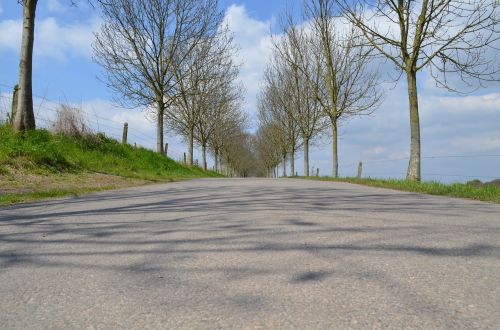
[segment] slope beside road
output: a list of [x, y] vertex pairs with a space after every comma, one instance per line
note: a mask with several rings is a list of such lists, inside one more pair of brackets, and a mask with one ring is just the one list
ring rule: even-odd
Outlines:
[[166, 328], [394, 328], [498, 328], [500, 318], [500, 205], [408, 193], [349, 184], [299, 180], [245, 179], [205, 179], [98, 193], [87, 196], [0, 208], [0, 329], [83, 328], [121, 329]]

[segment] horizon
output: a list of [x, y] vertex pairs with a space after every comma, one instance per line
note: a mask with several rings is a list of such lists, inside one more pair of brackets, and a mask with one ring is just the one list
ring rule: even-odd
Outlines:
[[[81, 106], [86, 113], [93, 130], [103, 130], [111, 137], [121, 137], [121, 127], [125, 121], [129, 123], [130, 141], [152, 149], [155, 144], [155, 126], [142, 111], [114, 107], [112, 100], [115, 96], [97, 77], [101, 68], [91, 60], [93, 35], [100, 23], [98, 11], [84, 4], [72, 8], [61, 0], [50, 0], [40, 4], [37, 16], [33, 68], [33, 80], [34, 106], [39, 126], [43, 127], [43, 121], [48, 120], [57, 104], [62, 102]], [[419, 90], [422, 132], [422, 175], [424, 180], [435, 180], [443, 182], [466, 181], [474, 179], [489, 181], [499, 177], [500, 159], [500, 96], [497, 83], [465, 95], [452, 93], [436, 87], [426, 70], [420, 73]], [[373, 115], [354, 118], [341, 126], [339, 141], [340, 176], [355, 175], [358, 162], [362, 160], [364, 176], [401, 178], [405, 176], [409, 149], [408, 105], [404, 80], [394, 84], [387, 81], [390, 68], [383, 65], [385, 101]], [[238, 58], [242, 63], [240, 78], [246, 89], [245, 110], [253, 120], [250, 130], [256, 129], [256, 98], [259, 91], [263, 72], [270, 54], [270, 32], [277, 29], [275, 23], [287, 1], [227, 1], [221, 1], [227, 22], [240, 49]], [[10, 110], [9, 97], [12, 87], [16, 83], [21, 32], [21, 6], [16, 3], [0, 1], [0, 55], [2, 59], [0, 66], [0, 111], [2, 116]], [[317, 141], [311, 149], [310, 166], [320, 170], [320, 176], [331, 175], [331, 141], [326, 137]], [[187, 148], [184, 143], [167, 132], [166, 140], [169, 144], [169, 154], [178, 159]], [[296, 155], [296, 171], [301, 173], [303, 168], [301, 150]], [[195, 158], [201, 159], [200, 150], [196, 147]]]

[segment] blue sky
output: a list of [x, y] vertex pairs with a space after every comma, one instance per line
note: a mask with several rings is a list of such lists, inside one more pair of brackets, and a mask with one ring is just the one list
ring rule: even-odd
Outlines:
[[[67, 102], [81, 106], [88, 115], [89, 120], [94, 127], [112, 136], [119, 136], [121, 123], [128, 120], [131, 133], [131, 141], [152, 148], [155, 143], [154, 124], [147, 119], [147, 114], [139, 110], [121, 109], [112, 104], [113, 95], [97, 78], [100, 68], [91, 60], [93, 33], [99, 26], [100, 20], [97, 12], [82, 1], [78, 7], [68, 6], [66, 0], [39, 0], [34, 59], [34, 78], [35, 108], [40, 126], [51, 117], [57, 102]], [[428, 74], [424, 71], [419, 76], [419, 91], [421, 115], [423, 156], [436, 158], [423, 158], [423, 178], [449, 182], [454, 181], [463, 181], [476, 177], [487, 180], [500, 176], [500, 157], [468, 157], [476, 155], [500, 155], [500, 87], [497, 83], [471, 94], [463, 95], [452, 94], [436, 88]], [[398, 85], [385, 84], [386, 98], [379, 110], [370, 117], [356, 118], [342, 125], [340, 141], [340, 170], [342, 175], [351, 175], [355, 173], [358, 161], [364, 161], [366, 175], [385, 177], [404, 177], [409, 147], [408, 110], [404, 79]], [[263, 70], [270, 53], [270, 28], [286, 5], [287, 1], [257, 1], [253, 0], [241, 1], [222, 0], [221, 5], [226, 11], [226, 19], [241, 50], [238, 57], [242, 63], [241, 78], [247, 90], [245, 108], [251, 116], [255, 116], [255, 99], [259, 89]], [[11, 0], [0, 0], [0, 109], [3, 116], [9, 107], [10, 88], [17, 80], [19, 45], [21, 29], [21, 6]], [[331, 173], [331, 146], [328, 137], [316, 142], [311, 154], [311, 167], [320, 168], [320, 175]], [[172, 156], [179, 158], [186, 148], [182, 141], [174, 136], [168, 136]], [[296, 170], [302, 172], [302, 159], [300, 151], [297, 155]], [[381, 73], [384, 77], [391, 69], [385, 65]], [[288, 1], [297, 7], [298, 1]], [[468, 156], [442, 158], [440, 156]]]

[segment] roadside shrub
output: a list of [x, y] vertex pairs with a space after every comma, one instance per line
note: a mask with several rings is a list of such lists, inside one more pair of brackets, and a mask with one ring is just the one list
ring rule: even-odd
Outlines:
[[476, 187], [480, 187], [484, 185], [483, 184], [480, 180], [476, 179], [470, 181], [469, 180], [466, 184], [470, 186]]
[[77, 137], [84, 137], [93, 133], [90, 128], [87, 124], [84, 113], [81, 109], [64, 104], [62, 104], [59, 108], [57, 112], [55, 120], [53, 126], [53, 130], [56, 134], [60, 134]]

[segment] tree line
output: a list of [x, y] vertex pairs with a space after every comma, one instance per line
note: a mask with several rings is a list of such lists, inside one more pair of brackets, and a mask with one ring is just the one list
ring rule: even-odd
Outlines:
[[[480, 87], [486, 82], [497, 81], [500, 68], [497, 58], [500, 35], [500, 3], [496, 0], [304, 0], [299, 21], [291, 10], [281, 15], [280, 32], [272, 37], [272, 57], [264, 75], [264, 82], [258, 101], [258, 128], [255, 134], [247, 133], [248, 121], [242, 110], [243, 88], [238, 83], [239, 66], [234, 61], [235, 47], [230, 33], [223, 24], [223, 14], [216, 0], [88, 0], [100, 8], [104, 24], [95, 35], [94, 58], [103, 69], [102, 79], [115, 93], [119, 102], [126, 106], [146, 108], [154, 115], [157, 132], [157, 152], [164, 153], [164, 133], [167, 128], [183, 137], [188, 145], [188, 163], [192, 165], [194, 144], [201, 146], [203, 157], [203, 168], [207, 167], [207, 151], [213, 154], [217, 169], [224, 162], [228, 173], [241, 176], [269, 174], [281, 163], [285, 175], [288, 161], [291, 175], [295, 174], [295, 154], [302, 149], [304, 154], [304, 175], [309, 176], [309, 149], [312, 143], [325, 135], [332, 136], [332, 176], [339, 176], [338, 131], [351, 117], [369, 114], [376, 110], [384, 98], [379, 63], [392, 63], [395, 82], [405, 75], [407, 85], [410, 123], [410, 148], [407, 179], [420, 181], [421, 152], [418, 86], [419, 72], [426, 69], [439, 87], [452, 91], [464, 91]], [[23, 7], [23, 32], [20, 56], [18, 92], [14, 102], [13, 126], [16, 132], [35, 128], [32, 94], [32, 63], [37, 0], [18, 0]]]
[[[224, 15], [220, 8], [218, 0], [99, 0], [91, 3], [99, 7], [103, 23], [95, 35], [93, 46], [95, 62], [102, 68], [101, 80], [113, 91], [117, 101], [124, 107], [146, 109], [156, 121], [156, 148], [158, 153], [164, 153], [164, 134], [167, 129], [184, 138], [188, 145], [187, 163], [192, 166], [194, 145], [200, 145], [202, 152], [202, 168], [207, 169], [207, 153], [212, 153], [217, 171], [223, 163], [228, 171], [242, 172], [236, 161], [234, 141], [240, 141], [247, 127], [247, 119], [242, 110], [243, 88], [238, 82], [239, 64], [234, 61], [236, 50], [232, 36], [223, 22]], [[23, 6], [24, 26], [20, 66], [19, 91], [17, 98], [19, 102], [13, 124], [15, 130], [20, 131], [35, 128], [31, 90], [31, 72], [37, 0], [24, 0], [19, 2]]]
[[385, 62], [393, 63], [396, 82], [404, 74], [407, 83], [410, 124], [410, 154], [407, 175], [408, 180], [421, 181], [421, 150], [418, 99], [418, 72], [426, 67], [438, 86], [453, 91], [462, 91], [479, 86], [487, 81], [497, 81], [500, 68], [498, 61], [500, 2], [493, 0], [444, 0], [440, 1], [424, 0], [306, 0], [303, 4], [300, 22], [295, 21], [293, 13], [289, 11], [282, 16], [279, 34], [273, 37], [273, 52], [271, 61], [264, 74], [264, 83], [259, 99], [259, 128], [257, 134], [257, 148], [260, 161], [270, 174], [281, 163], [285, 177], [287, 160], [290, 164], [290, 174], [294, 175], [294, 156], [299, 149], [303, 149], [304, 175], [309, 177], [309, 145], [329, 130], [332, 142], [332, 177], [338, 177], [338, 130], [350, 117], [369, 114], [376, 110], [383, 98], [382, 81], [379, 64]]

